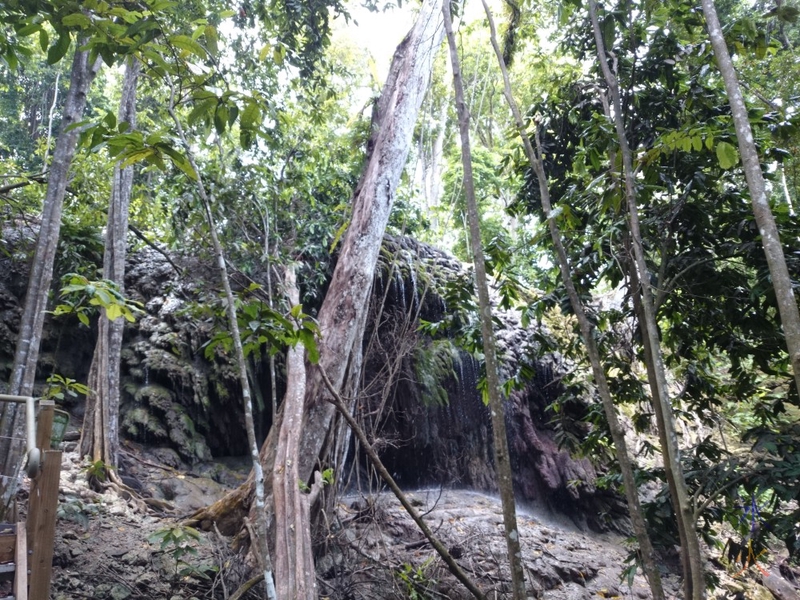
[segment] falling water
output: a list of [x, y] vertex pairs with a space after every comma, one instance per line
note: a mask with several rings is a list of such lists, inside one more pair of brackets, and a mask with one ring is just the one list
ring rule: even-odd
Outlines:
[[413, 264], [410, 264], [409, 270], [410, 278], [412, 285], [411, 306], [412, 310], [416, 310], [418, 302], [417, 293], [417, 274], [416, 269]]
[[407, 308], [406, 301], [405, 291], [404, 278], [400, 269], [395, 269], [395, 284], [397, 292], [398, 298], [401, 301], [403, 313], [405, 313]]

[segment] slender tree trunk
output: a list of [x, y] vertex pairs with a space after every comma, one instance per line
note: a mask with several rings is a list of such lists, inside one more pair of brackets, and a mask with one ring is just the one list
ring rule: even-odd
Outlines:
[[622, 108], [618, 83], [608, 64], [605, 48], [598, 20], [596, 0], [589, 0], [589, 11], [596, 43], [598, 59], [611, 95], [614, 123], [623, 163], [624, 186], [628, 209], [628, 221], [635, 263], [639, 278], [642, 308], [644, 316], [644, 345], [649, 346], [650, 360], [656, 388], [653, 400], [654, 411], [661, 412], [660, 424], [663, 428], [662, 439], [668, 442], [662, 448], [664, 464], [671, 490], [679, 528], [683, 528], [682, 548], [684, 567], [684, 586], [686, 598], [701, 599], [705, 596], [703, 560], [694, 519], [694, 515], [683, 472], [677, 438], [674, 429], [674, 420], [667, 387], [666, 372], [663, 363], [653, 300], [640, 229], [636, 196], [632, 154], [627, 139], [622, 116]]
[[[91, 456], [92, 461], [101, 461], [111, 468], [107, 471], [112, 478], [116, 476], [119, 446], [120, 359], [125, 319], [120, 317], [112, 321], [106, 318], [104, 309], [98, 324], [98, 337], [88, 379], [89, 392], [80, 445], [81, 456]], [[133, 183], [134, 167], [130, 166], [122, 169], [118, 163], [114, 169], [106, 232], [103, 272], [103, 278], [112, 281], [118, 285], [120, 293], [124, 293], [124, 281], [129, 207]], [[128, 123], [130, 131], [136, 128], [136, 94], [140, 64], [137, 58], [130, 57], [128, 61], [124, 77], [118, 123]]]
[[504, 79], [504, 93], [510, 108], [528, 160], [538, 179], [542, 205], [548, 224], [563, 282], [580, 327], [596, 386], [602, 402], [623, 480], [623, 486], [633, 527], [639, 546], [645, 575], [649, 583], [654, 600], [664, 600], [665, 596], [652, 543], [648, 534], [639, 498], [632, 464], [596, 341], [595, 330], [587, 316], [582, 302], [573, 282], [571, 266], [564, 247], [561, 232], [556, 219], [551, 216], [552, 208], [546, 174], [543, 167], [538, 136], [535, 151], [528, 135], [522, 115], [514, 98], [503, 54], [498, 42], [494, 20], [486, 0], [481, 0], [489, 23], [491, 40]]
[[774, 290], [798, 393], [800, 393], [800, 317], [790, 275], [788, 271], [778, 229], [766, 193], [766, 187], [744, 100], [735, 70], [725, 42], [713, 0], [702, 0], [702, 6], [716, 60], [725, 85], [731, 109], [744, 170], [750, 194], [754, 217], [758, 226]]
[[[40, 231], [31, 270], [8, 392], [13, 395], [32, 395], [44, 319], [52, 277], [61, 224], [61, 217], [69, 170], [75, 153], [79, 131], [71, 127], [82, 119], [89, 87], [101, 64], [99, 59], [93, 64], [89, 64], [89, 52], [76, 50], [72, 65], [69, 91], [65, 101], [60, 129], [49, 173], [47, 193], [44, 200]], [[2, 466], [0, 481], [0, 521], [4, 515], [15, 490], [24, 441], [20, 442], [24, 428], [24, 410], [17, 411], [17, 404], [2, 403], [0, 421], [0, 459]], [[75, 44], [78, 49], [86, 40], [81, 40]]]
[[488, 391], [493, 433], [494, 456], [498, 475], [498, 483], [502, 505], [508, 556], [511, 568], [513, 599], [520, 600], [526, 599], [524, 572], [517, 520], [513, 484], [505, 422], [505, 416], [498, 372], [495, 341], [492, 323], [492, 316], [480, 229], [480, 222], [475, 195], [471, 158], [469, 127], [469, 116], [464, 99], [464, 92], [456, 42], [453, 32], [449, 0], [443, 7], [444, 22], [450, 53], [461, 143], [462, 160], [464, 172], [463, 182], [469, 220], [470, 236], [479, 306]]
[[[316, 478], [309, 495], [303, 492], [299, 475], [299, 439], [303, 429], [306, 371], [303, 345], [298, 343], [294, 348], [290, 348], [287, 354], [287, 391], [283, 404], [283, 413], [273, 471], [273, 493], [276, 529], [275, 553], [276, 587], [278, 598], [292, 598], [298, 600], [317, 600], [316, 576], [312, 551], [310, 521], [310, 508], [321, 486], [320, 477]], [[299, 304], [299, 295], [293, 267], [288, 267], [286, 274], [286, 289], [292, 306]]]
[[225, 294], [228, 325], [232, 337], [243, 401], [245, 417], [246, 434], [251, 455], [255, 485], [255, 495], [256, 539], [252, 541], [259, 567], [262, 572], [269, 600], [276, 600], [276, 595], [267, 540], [266, 502], [264, 496], [264, 474], [259, 456], [259, 449], [256, 441], [251, 392], [247, 373], [247, 369], [236, 312], [235, 299], [231, 288], [223, 249], [218, 236], [209, 198], [199, 169], [181, 123], [175, 112], [175, 87], [171, 82], [171, 94], [168, 109], [188, 159], [196, 175], [196, 189], [203, 205], [217, 263], [221, 283]]

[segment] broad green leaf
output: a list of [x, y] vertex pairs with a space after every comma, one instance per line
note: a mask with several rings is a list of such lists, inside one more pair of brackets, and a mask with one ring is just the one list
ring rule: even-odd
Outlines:
[[218, 135], [222, 135], [226, 128], [228, 121], [228, 117], [229, 115], [227, 106], [223, 104], [219, 104], [216, 109], [214, 117], [214, 123], [215, 129]]
[[155, 150], [152, 148], [142, 148], [144, 149], [136, 150], [127, 154], [125, 160], [120, 164], [120, 168], [123, 169], [136, 163], [146, 159], [154, 154]]
[[190, 37], [185, 35], [175, 35], [169, 38], [170, 43], [176, 47], [191, 53], [204, 60], [207, 56], [205, 51], [201, 45]]
[[216, 104], [215, 98], [197, 103], [189, 115], [187, 120], [190, 125], [194, 125], [201, 120], [205, 122], [210, 119], [211, 113]]
[[68, 51], [71, 43], [71, 38], [69, 33], [65, 31], [59, 32], [59, 37], [55, 44], [48, 49], [47, 64], [54, 64], [60, 61]]
[[239, 107], [235, 104], [230, 104], [229, 110], [228, 121], [228, 125], [229, 127], [233, 125], [237, 118], [239, 113]]
[[800, 9], [794, 6], [784, 4], [779, 6], [777, 10], [777, 15], [780, 20], [791, 23], [795, 23], [798, 19], [798, 15], [800, 14]]
[[86, 15], [82, 13], [78, 12], [67, 15], [62, 19], [62, 25], [69, 27], [79, 27], [83, 29], [90, 27], [92, 23], [91, 19]]
[[739, 164], [739, 154], [737, 149], [729, 143], [724, 141], [718, 143], [716, 147], [716, 153], [720, 166], [725, 170], [730, 169]]
[[106, 316], [109, 320], [113, 321], [120, 317], [123, 313], [122, 308], [118, 304], [112, 303], [106, 307]]
[[42, 31], [41, 24], [37, 23], [30, 23], [17, 31], [17, 35], [21, 37], [25, 37], [33, 34], [38, 31]]
[[87, 315], [83, 312], [78, 312], [77, 314], [79, 321], [83, 324], [88, 327], [90, 323], [89, 324], [89, 319]]
[[694, 151], [699, 152], [702, 150], [703, 146], [703, 142], [702, 137], [698, 134], [692, 137], [692, 143]]
[[39, 41], [40, 47], [43, 52], [47, 51], [47, 47], [49, 46], [49, 36], [46, 30], [42, 28], [39, 31]]
[[160, 144], [159, 147], [163, 153], [167, 154], [175, 165], [191, 179], [195, 182], [197, 179], [197, 174], [192, 167], [190, 161], [182, 154], [167, 144]]
[[256, 102], [249, 100], [247, 103], [241, 117], [240, 124], [243, 129], [255, 129], [260, 123], [261, 114], [260, 109]]
[[218, 37], [216, 28], [212, 25], [206, 25], [204, 31], [204, 35], [206, 42], [207, 47], [212, 56], [216, 56], [218, 53]]
[[310, 332], [306, 330], [299, 330], [299, 336], [300, 340], [306, 350], [309, 362], [316, 365], [319, 361], [319, 353], [314, 335]]

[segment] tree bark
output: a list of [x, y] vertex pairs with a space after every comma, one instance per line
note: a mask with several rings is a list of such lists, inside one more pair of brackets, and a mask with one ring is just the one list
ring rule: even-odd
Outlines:
[[[320, 368], [328, 374], [335, 389], [340, 392], [347, 382], [357, 382], [360, 368], [363, 331], [378, 255], [397, 187], [405, 165], [418, 112], [429, 83], [434, 58], [442, 39], [441, 12], [442, 0], [426, 0], [422, 5], [414, 26], [396, 50], [385, 86], [374, 109], [373, 124], [364, 171], [354, 194], [352, 220], [342, 242], [342, 249], [318, 317], [320, 330], [319, 367], [307, 369], [304, 399], [304, 423], [299, 442], [298, 476], [309, 482], [317, 465], [334, 468], [337, 473], [341, 465], [329, 463], [328, 455], [333, 446], [338, 425], [335, 419], [336, 408], [328, 401], [330, 397], [323, 385]], [[244, 485], [216, 503], [192, 516], [190, 522], [207, 525], [217, 520], [223, 533], [235, 533], [244, 511], [254, 512], [252, 475]], [[273, 469], [283, 411], [279, 410], [278, 417], [261, 449], [261, 464], [271, 473]], [[272, 494], [272, 482], [268, 481], [265, 495]]]
[[[81, 121], [86, 104], [87, 92], [101, 64], [100, 59], [90, 64], [88, 51], [76, 50], [71, 68], [70, 88], [65, 101], [60, 130], [54, 151], [48, 178], [48, 187], [44, 201], [40, 230], [30, 274], [8, 393], [14, 395], [30, 396], [33, 391], [44, 319], [52, 277], [61, 224], [61, 217], [69, 170], [75, 153], [79, 130], [71, 127]], [[24, 411], [17, 411], [17, 404], [3, 403], [0, 419], [0, 455], [2, 459], [0, 483], [0, 521], [3, 517], [15, 491], [24, 442], [20, 443], [24, 427]], [[82, 40], [75, 44], [79, 49], [86, 41]]]
[[[101, 461], [111, 468], [106, 471], [114, 478], [118, 462], [119, 441], [120, 359], [125, 319], [118, 316], [113, 322], [106, 318], [104, 309], [98, 324], [98, 337], [88, 379], [89, 389], [80, 444], [81, 456], [90, 456], [93, 462]], [[124, 281], [129, 208], [135, 167], [129, 166], [121, 170], [119, 162], [114, 169], [106, 232], [103, 271], [103, 278], [117, 283], [120, 292], [124, 294]], [[129, 131], [136, 128], [136, 94], [140, 64], [137, 58], [131, 57], [127, 63], [123, 84], [118, 119], [118, 123], [128, 123]]]
[[[276, 527], [275, 554], [276, 590], [278, 598], [293, 598], [297, 600], [317, 600], [316, 576], [312, 551], [310, 520], [310, 506], [322, 485], [318, 476], [309, 495], [303, 492], [298, 470], [299, 456], [299, 440], [303, 430], [306, 371], [303, 345], [298, 343], [295, 347], [289, 349], [286, 360], [287, 378], [287, 391], [283, 404], [283, 418], [280, 429], [273, 472], [273, 495]], [[293, 267], [288, 267], [286, 274], [286, 289], [292, 306], [299, 305], [299, 293]]]
[[649, 583], [654, 600], [665, 600], [665, 595], [651, 540], [648, 534], [639, 498], [632, 464], [596, 341], [595, 329], [588, 318], [579, 295], [574, 285], [571, 266], [564, 247], [562, 235], [556, 219], [552, 216], [552, 208], [547, 180], [542, 161], [542, 152], [537, 135], [535, 151], [528, 135], [523, 118], [513, 94], [503, 54], [498, 42], [494, 20], [486, 0], [481, 0], [489, 23], [491, 40], [504, 80], [504, 94], [509, 105], [528, 160], [538, 179], [542, 205], [548, 224], [563, 282], [574, 313], [578, 321], [592, 370], [597, 390], [602, 402], [623, 480], [623, 486], [634, 531], [638, 543], [645, 575]]
[[639, 222], [632, 153], [627, 140], [622, 114], [622, 107], [618, 83], [608, 64], [601, 29], [598, 22], [596, 0], [589, 0], [588, 4], [601, 70], [610, 92], [613, 110], [613, 121], [622, 157], [624, 186], [628, 212], [628, 223], [636, 268], [640, 286], [644, 336], [643, 342], [649, 350], [650, 359], [649, 366], [653, 372], [652, 381], [655, 385], [653, 403], [661, 433], [664, 464], [678, 522], [679, 531], [683, 528], [682, 543], [682, 561], [684, 565], [684, 583], [685, 597], [699, 600], [705, 597], [705, 585], [702, 555], [694, 519], [694, 515], [683, 472], [677, 438], [674, 429], [674, 418], [668, 392], [665, 368], [663, 363], [652, 293], [650, 287]]
[[464, 172], [463, 183], [465, 192], [477, 292], [479, 303], [480, 317], [493, 436], [494, 457], [498, 476], [498, 485], [501, 499], [506, 542], [512, 577], [512, 593], [515, 600], [526, 599], [524, 572], [519, 534], [517, 523], [512, 473], [510, 463], [504, 411], [497, 365], [496, 346], [492, 323], [492, 316], [481, 236], [480, 222], [475, 195], [471, 158], [469, 126], [469, 116], [464, 99], [464, 92], [457, 47], [452, 27], [449, 0], [443, 6], [444, 22], [450, 53], [461, 144], [462, 161]]
[[702, 0], [702, 6], [716, 60], [725, 85], [731, 109], [744, 171], [750, 193], [753, 212], [759, 231], [775, 293], [797, 391], [800, 393], [800, 317], [777, 226], [766, 193], [766, 187], [746, 107], [735, 70], [724, 39], [713, 0]]

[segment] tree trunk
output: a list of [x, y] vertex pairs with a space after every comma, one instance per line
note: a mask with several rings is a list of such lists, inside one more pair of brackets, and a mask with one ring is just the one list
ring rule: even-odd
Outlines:
[[[342, 465], [329, 463], [328, 455], [335, 441], [335, 408], [327, 399], [328, 393], [323, 384], [319, 368], [327, 373], [335, 389], [340, 392], [348, 381], [357, 381], [361, 363], [360, 352], [369, 299], [378, 256], [397, 186], [405, 166], [418, 113], [430, 79], [434, 57], [442, 38], [441, 16], [442, 0], [425, 0], [412, 29], [396, 50], [385, 86], [374, 109], [373, 125], [364, 172], [354, 194], [352, 219], [342, 243], [342, 249], [318, 317], [320, 330], [319, 367], [307, 369], [304, 399], [305, 422], [299, 441], [298, 477], [309, 482], [317, 464], [336, 469]], [[207, 508], [196, 513], [191, 521], [206, 526], [216, 521], [230, 533], [241, 527], [240, 519], [245, 511], [254, 512], [251, 477], [244, 486]], [[274, 468], [282, 413], [279, 409], [279, 414], [261, 449], [261, 463], [270, 473]], [[271, 482], [265, 494], [271, 494]]]
[[[275, 554], [276, 589], [278, 598], [292, 598], [296, 600], [317, 600], [316, 576], [312, 551], [310, 520], [310, 507], [321, 485], [319, 478], [314, 483], [310, 495], [303, 492], [298, 470], [299, 458], [299, 442], [303, 429], [306, 371], [303, 345], [298, 343], [295, 347], [289, 349], [286, 360], [287, 378], [287, 391], [283, 404], [283, 418], [280, 429], [273, 472], [273, 495], [276, 527]], [[299, 293], [293, 268], [289, 267], [286, 274], [286, 287], [290, 302], [294, 306], [299, 304]]]
[[652, 381], [655, 385], [653, 404], [661, 433], [664, 464], [678, 522], [679, 530], [683, 529], [681, 553], [684, 566], [684, 583], [685, 597], [700, 600], [705, 594], [703, 561], [692, 508], [683, 472], [677, 438], [674, 429], [674, 420], [667, 387], [666, 374], [663, 363], [652, 293], [649, 284], [649, 276], [641, 236], [635, 187], [632, 153], [628, 144], [622, 116], [622, 107], [618, 83], [608, 64], [604, 43], [597, 16], [596, 0], [590, 0], [588, 4], [601, 69], [611, 94], [614, 124], [622, 158], [625, 195], [627, 201], [629, 230], [640, 288], [642, 311], [644, 316], [643, 329], [646, 333], [643, 341], [650, 354], [649, 368], [653, 371]]
[[[104, 309], [98, 324], [98, 337], [88, 379], [89, 389], [80, 444], [81, 456], [90, 456], [93, 462], [101, 461], [111, 468], [106, 470], [111, 477], [115, 477], [118, 458], [119, 444], [120, 359], [125, 318], [117, 317], [113, 322], [106, 318]], [[123, 169], [117, 164], [114, 169], [106, 232], [103, 271], [103, 278], [112, 281], [118, 285], [120, 293], [124, 293], [124, 285], [128, 215], [133, 182], [134, 166], [129, 166]], [[130, 131], [136, 128], [136, 94], [140, 65], [137, 58], [128, 58], [124, 79], [118, 119], [118, 123], [128, 123]]]
[[175, 84], [171, 82], [171, 92], [168, 110], [175, 126], [187, 157], [196, 175], [196, 188], [203, 206], [211, 238], [220, 278], [225, 297], [229, 331], [232, 337], [238, 375], [242, 393], [246, 433], [252, 461], [255, 486], [256, 530], [256, 538], [253, 542], [256, 558], [264, 580], [269, 600], [276, 600], [276, 596], [267, 539], [266, 505], [263, 491], [264, 487], [264, 473], [260, 461], [253, 417], [252, 397], [247, 372], [247, 365], [243, 350], [236, 312], [235, 299], [231, 288], [223, 249], [218, 236], [209, 198], [199, 169], [181, 123], [175, 112]]
[[[75, 153], [79, 130], [71, 127], [81, 121], [86, 103], [88, 89], [101, 65], [99, 58], [94, 64], [89, 64], [89, 52], [76, 50], [72, 65], [69, 91], [65, 101], [60, 130], [54, 151], [48, 179], [48, 187], [44, 201], [40, 230], [30, 274], [8, 393], [14, 395], [30, 396], [33, 391], [44, 319], [52, 277], [61, 224], [61, 217], [69, 170]], [[0, 521], [4, 516], [16, 487], [23, 447], [24, 411], [17, 411], [17, 404], [3, 403], [0, 419], [0, 455], [2, 459], [0, 483]], [[86, 40], [76, 42], [76, 48], [80, 48]]]
[[506, 542], [512, 577], [512, 592], [514, 600], [524, 600], [526, 596], [523, 564], [517, 519], [503, 403], [497, 366], [496, 346], [492, 322], [492, 312], [487, 280], [472, 168], [469, 129], [469, 116], [464, 99], [464, 91], [455, 37], [453, 32], [449, 0], [443, 7], [444, 22], [450, 53], [461, 144], [461, 150], [464, 173], [463, 182], [466, 199], [470, 236], [479, 306], [486, 374], [493, 433], [494, 456], [498, 477], [498, 483], [502, 506]]
[[564, 247], [561, 232], [556, 219], [551, 217], [552, 209], [547, 178], [541, 159], [541, 149], [537, 135], [537, 151], [533, 148], [517, 103], [514, 98], [503, 54], [498, 42], [494, 20], [486, 0], [482, 0], [489, 24], [491, 40], [504, 80], [504, 93], [510, 108], [528, 160], [538, 179], [542, 205], [548, 224], [563, 282], [574, 313], [578, 321], [591, 366], [597, 390], [602, 402], [622, 476], [624, 490], [635, 535], [639, 545], [645, 575], [649, 583], [654, 600], [665, 600], [663, 586], [652, 543], [648, 534], [638, 494], [632, 463], [629, 456], [625, 439], [619, 420], [596, 341], [595, 330], [587, 316], [582, 302], [573, 282], [571, 266]]
[[731, 109], [744, 170], [750, 194], [754, 217], [758, 226], [774, 290], [797, 390], [800, 394], [800, 316], [778, 231], [766, 193], [766, 187], [743, 96], [723, 35], [713, 0], [702, 0], [702, 6], [717, 63], [724, 81]]

